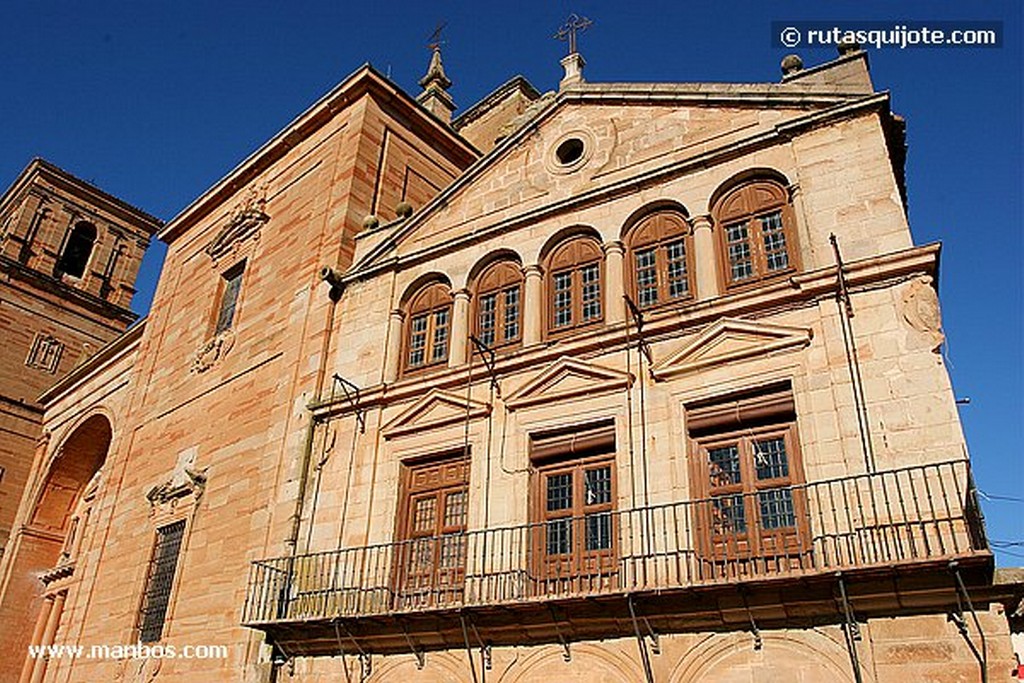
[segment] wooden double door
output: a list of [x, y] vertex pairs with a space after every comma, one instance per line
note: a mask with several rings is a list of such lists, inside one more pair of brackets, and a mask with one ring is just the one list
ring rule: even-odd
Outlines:
[[437, 462], [429, 462], [407, 467], [404, 473], [402, 509], [398, 528], [400, 540], [396, 548], [395, 599], [399, 610], [456, 604], [461, 601], [465, 582], [466, 569], [469, 460], [464, 457]]

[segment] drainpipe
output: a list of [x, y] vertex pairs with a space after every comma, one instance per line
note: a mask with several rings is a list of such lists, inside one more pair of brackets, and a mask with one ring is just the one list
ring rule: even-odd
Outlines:
[[[316, 427], [318, 423], [309, 406], [306, 407], [309, 412], [309, 421], [300, 461], [299, 482], [295, 509], [292, 519], [292, 529], [285, 543], [291, 550], [290, 554], [293, 559], [297, 556], [303, 506], [309, 479], [309, 464], [311, 459]], [[331, 304], [329, 308], [319, 366], [317, 373], [314, 394], [317, 401], [320, 399], [326, 374], [335, 312], [343, 290], [339, 274], [328, 266], [323, 266], [319, 273], [319, 278], [331, 286], [329, 294]]]
[[[316, 427], [318, 422], [312, 411], [308, 404], [309, 420], [303, 447], [300, 458], [299, 485], [290, 533], [284, 544], [290, 549], [285, 577], [284, 594], [289, 594], [294, 570], [294, 564], [298, 554], [298, 540], [301, 528], [302, 512], [309, 480], [309, 466], [311, 459]], [[340, 278], [336, 271], [325, 265], [319, 272], [319, 278], [330, 285], [329, 297], [331, 301], [325, 326], [325, 332], [314, 390], [315, 399], [319, 401], [325, 379], [335, 312], [343, 290]], [[273, 682], [277, 681], [280, 668], [289, 659], [272, 656], [269, 681]], [[275, 653], [280, 649], [273, 642]]]

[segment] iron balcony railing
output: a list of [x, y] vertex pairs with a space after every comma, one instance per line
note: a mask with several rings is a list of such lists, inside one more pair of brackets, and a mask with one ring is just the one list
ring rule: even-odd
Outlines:
[[248, 625], [408, 613], [624, 593], [640, 593], [948, 559], [988, 552], [967, 461], [950, 461], [807, 483], [765, 491], [606, 512], [577, 517], [257, 561], [252, 564], [243, 621]]

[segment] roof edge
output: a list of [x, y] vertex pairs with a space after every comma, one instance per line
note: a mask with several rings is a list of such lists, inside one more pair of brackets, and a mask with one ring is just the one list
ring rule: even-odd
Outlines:
[[0, 207], [12, 199], [36, 175], [42, 176], [47, 175], [64, 183], [81, 193], [89, 196], [93, 203], [104, 206], [113, 213], [125, 215], [140, 227], [144, 228], [151, 234], [155, 233], [165, 224], [162, 220], [135, 206], [119, 198], [47, 160], [37, 156], [30, 161], [0, 197]]
[[245, 158], [171, 219], [157, 236], [161, 240], [169, 243], [230, 195], [240, 189], [261, 171], [280, 158], [289, 150], [328, 122], [338, 113], [364, 94], [373, 90], [392, 101], [398, 101], [417, 114], [451, 144], [459, 148], [470, 158], [477, 158], [480, 152], [459, 134], [435, 117], [401, 88], [367, 62], [351, 73], [333, 88], [287, 124], [275, 135]]
[[464, 111], [452, 121], [452, 127], [458, 130], [483, 114], [517, 87], [522, 88], [531, 100], [537, 100], [542, 94], [523, 75], [517, 74], [500, 85]]
[[[346, 280], [352, 279], [378, 261], [383, 261], [386, 254], [417, 226], [428, 220], [440, 208], [446, 205], [451, 198], [472, 182], [492, 163], [505, 154], [544, 121], [567, 103], [584, 101], [590, 93], [579, 87], [561, 90], [547, 105], [538, 110], [532, 118], [525, 122], [511, 135], [503, 140], [439, 193], [419, 211], [396, 227], [395, 232], [388, 236], [350, 267], [345, 276]], [[790, 122], [774, 131], [778, 134], [807, 125], [821, 118], [827, 119], [844, 114], [847, 109], [879, 105], [888, 106], [888, 92], [839, 96], [829, 96], [816, 102], [832, 106]], [[697, 97], [698, 102], [706, 103], [719, 103], [724, 98]], [[633, 93], [638, 101], [647, 102], [651, 99], [644, 95]], [[799, 96], [800, 92], [789, 94]]]

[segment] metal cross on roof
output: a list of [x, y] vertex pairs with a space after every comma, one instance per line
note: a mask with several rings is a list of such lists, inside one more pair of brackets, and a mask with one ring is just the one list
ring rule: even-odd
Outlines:
[[561, 26], [554, 36], [558, 40], [568, 42], [568, 54], [573, 54], [577, 52], [577, 45], [576, 41], [577, 33], [582, 33], [594, 23], [587, 18], [571, 13], [567, 19], [566, 23]]
[[427, 47], [432, 51], [440, 48], [440, 46], [445, 44], [448, 42], [441, 39], [442, 32], [446, 27], [448, 23], [440, 21], [428, 40]]

